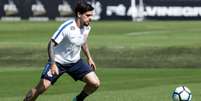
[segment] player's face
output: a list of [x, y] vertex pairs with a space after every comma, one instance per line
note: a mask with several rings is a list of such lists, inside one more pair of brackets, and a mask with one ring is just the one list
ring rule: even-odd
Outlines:
[[90, 23], [92, 19], [93, 13], [93, 11], [89, 11], [85, 12], [85, 13], [81, 15], [81, 20], [83, 24], [83, 25], [88, 26]]

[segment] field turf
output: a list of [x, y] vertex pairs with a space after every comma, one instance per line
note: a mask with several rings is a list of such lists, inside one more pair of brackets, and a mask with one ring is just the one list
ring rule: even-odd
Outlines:
[[[193, 95], [193, 101], [198, 101], [201, 99], [200, 94], [201, 94], [200, 89], [201, 82], [200, 78], [201, 74], [201, 70], [199, 69], [140, 69], [128, 69], [118, 68], [114, 69], [104, 68], [99, 68], [97, 72], [102, 82], [100, 89], [97, 92], [87, 99], [87, 101], [171, 101], [171, 95], [176, 86], [184, 85], [188, 86], [191, 90]], [[1, 101], [22, 101], [23, 96], [29, 88], [35, 85], [38, 80], [40, 75], [41, 69], [27, 68], [11, 68], [7, 69], [0, 69], [0, 81], [1, 79], [0, 86], [1, 84], [0, 93], [0, 97]], [[83, 83], [79, 82], [75, 82], [65, 74], [62, 78], [43, 95], [39, 97], [38, 101], [71, 101], [72, 97], [76, 95], [79, 92], [83, 85]]]
[[[149, 67], [150, 68], [200, 68], [201, 64], [201, 31], [200, 27], [201, 25], [201, 21], [150, 21], [140, 22], [118, 21], [102, 21], [98, 22], [92, 22], [92, 30], [89, 37], [89, 45], [91, 53], [95, 60], [97, 65], [101, 67], [114, 67], [145, 68]], [[23, 21], [21, 22], [0, 22], [0, 61], [0, 65], [4, 67], [13, 67], [17, 66], [22, 67], [41, 67], [47, 60], [47, 47], [48, 41], [52, 35], [62, 22], [33, 22]]]
[[[200, 78], [201, 74], [201, 28], [200, 30], [201, 21], [152, 21], [138, 22], [116, 21], [101, 21], [92, 23], [92, 30], [89, 41], [90, 50], [98, 67], [97, 73], [102, 81], [100, 89], [94, 94], [86, 100], [89, 101], [171, 101], [171, 93], [177, 86], [184, 85], [188, 86], [191, 90], [193, 95], [193, 101], [199, 101], [201, 98], [201, 91], [200, 93], [201, 86], [201, 82]], [[0, 22], [0, 97], [0, 101], [21, 101], [26, 92], [38, 82], [43, 67], [47, 60], [47, 42], [51, 36], [61, 23], [62, 22], [34, 22], [23, 21], [19, 22]], [[43, 95], [37, 101], [71, 101], [72, 97], [76, 95], [81, 89], [84, 84], [80, 82], [76, 83], [67, 75], [59, 79], [57, 83], [52, 87]]]

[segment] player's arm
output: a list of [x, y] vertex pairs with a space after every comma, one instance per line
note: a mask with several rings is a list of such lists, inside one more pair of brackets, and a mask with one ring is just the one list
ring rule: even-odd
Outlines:
[[48, 51], [49, 61], [51, 65], [51, 72], [54, 76], [55, 74], [58, 75], [58, 69], [56, 65], [55, 60], [54, 48], [57, 44], [58, 43], [54, 42], [55, 41], [51, 39], [48, 44]]
[[89, 48], [87, 42], [85, 42], [82, 46], [82, 50], [87, 58], [88, 62], [88, 64], [93, 68], [91, 69], [96, 70], [96, 66], [94, 61], [93, 60], [89, 51]]

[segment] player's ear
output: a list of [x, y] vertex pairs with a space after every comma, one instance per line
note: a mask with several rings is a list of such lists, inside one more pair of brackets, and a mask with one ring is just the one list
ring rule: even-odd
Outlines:
[[77, 14], [78, 18], [82, 16], [81, 15], [79, 12]]

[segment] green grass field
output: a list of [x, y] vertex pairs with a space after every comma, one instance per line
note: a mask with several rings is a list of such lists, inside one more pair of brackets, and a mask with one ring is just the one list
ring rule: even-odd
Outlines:
[[[127, 69], [119, 68], [113, 69], [105, 68], [103, 69], [98, 69], [97, 72], [102, 82], [102, 84], [100, 88], [97, 92], [87, 99], [87, 101], [146, 101], [171, 101], [171, 94], [175, 87], [182, 85], [186, 85], [191, 89], [193, 96], [193, 101], [199, 101], [201, 97], [200, 96], [201, 92], [200, 91], [200, 86], [201, 82], [200, 78], [201, 74], [200, 75], [201, 69], [194, 70], [196, 69]], [[1, 101], [19, 101], [23, 99], [23, 96], [29, 88], [33, 86], [38, 80], [40, 75], [41, 69], [13, 68], [5, 69], [0, 70], [0, 81], [1, 79], [0, 86], [1, 84], [0, 93], [0, 97]], [[43, 95], [37, 101], [71, 101], [72, 97], [78, 93], [84, 84], [80, 82], [75, 83], [69, 76], [65, 75]]]
[[[92, 30], [90, 34], [89, 41], [90, 50], [98, 66], [103, 67], [124, 67], [137, 68], [141, 67], [145, 68], [149, 67], [154, 68], [200, 68], [201, 64], [201, 33], [200, 25], [201, 27], [201, 21], [164, 21], [166, 22], [158, 21], [133, 22], [119, 21], [111, 21], [109, 22], [103, 21], [101, 22], [96, 22], [92, 23]], [[31, 22], [24, 21], [20, 22], [1, 22], [0, 25], [0, 61], [1, 61], [0, 65], [4, 67], [13, 67], [17, 66], [24, 67], [41, 67], [47, 60], [47, 44], [49, 39], [62, 22]]]
[[[201, 28], [200, 30], [201, 21], [153, 21], [137, 22], [115, 21], [103, 21], [92, 23], [92, 31], [89, 40], [90, 50], [97, 64], [98, 68], [97, 73], [102, 81], [100, 89], [94, 94], [89, 97], [86, 101], [171, 101], [171, 93], [177, 86], [184, 85], [188, 86], [191, 90], [193, 95], [193, 101], [199, 101], [201, 98], [201, 91], [200, 93], [201, 86], [201, 82], [200, 78], [201, 74]], [[48, 40], [61, 23], [62, 22], [31, 22], [24, 21], [20, 22], [0, 22], [0, 92], [0, 101], [22, 101], [23, 97], [27, 91], [37, 83], [40, 77], [40, 74], [47, 59], [47, 46]], [[78, 82], [74, 82], [69, 76], [65, 75], [43, 95], [37, 101], [71, 101], [72, 97], [76, 95], [81, 89], [84, 83]]]

